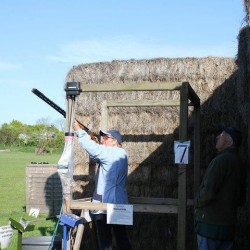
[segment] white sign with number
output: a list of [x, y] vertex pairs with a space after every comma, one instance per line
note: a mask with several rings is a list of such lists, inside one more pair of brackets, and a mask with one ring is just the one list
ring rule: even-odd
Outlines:
[[5, 226], [1, 226], [0, 229], [0, 249], [4, 249], [8, 247], [10, 245], [13, 235], [13, 230], [11, 226], [9, 225]]
[[133, 225], [133, 205], [123, 204], [107, 204], [107, 224], [114, 224], [129, 225]]
[[175, 163], [178, 164], [188, 164], [189, 162], [189, 153], [190, 141], [181, 142], [177, 141], [174, 141], [174, 145], [175, 159]]

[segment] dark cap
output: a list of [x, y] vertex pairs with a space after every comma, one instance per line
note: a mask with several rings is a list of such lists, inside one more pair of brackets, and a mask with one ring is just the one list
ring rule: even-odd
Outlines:
[[239, 147], [241, 145], [242, 137], [241, 132], [237, 129], [233, 127], [227, 127], [223, 128], [223, 130], [224, 131], [231, 136], [232, 139], [235, 146], [235, 147]]
[[118, 142], [119, 143], [121, 144], [122, 142], [122, 137], [120, 133], [118, 132], [120, 131], [115, 130], [101, 131], [100, 129], [100, 134], [101, 136], [110, 135], [115, 138]]

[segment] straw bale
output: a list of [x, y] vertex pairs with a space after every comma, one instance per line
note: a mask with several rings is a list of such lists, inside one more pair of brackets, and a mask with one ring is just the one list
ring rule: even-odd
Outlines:
[[[135, 60], [104, 62], [78, 65], [67, 74], [66, 81], [74, 80], [87, 84], [136, 84], [142, 82], [148, 82], [152, 84], [159, 82], [184, 82], [188, 81], [201, 100], [201, 172], [202, 174], [215, 153], [214, 145], [218, 124], [233, 125], [243, 129], [248, 118], [241, 118], [246, 114], [247, 106], [242, 104], [240, 97], [245, 95], [241, 88], [243, 79], [248, 72], [244, 66], [244, 72], [239, 74], [238, 68], [243, 66], [250, 60], [244, 59], [236, 64], [234, 58], [222, 58], [208, 57], [206, 58], [159, 58], [148, 60]], [[174, 152], [173, 148], [174, 140], [178, 140], [179, 134], [179, 107], [111, 107], [109, 111], [109, 129], [116, 128], [123, 134], [123, 146], [128, 153], [129, 161], [128, 196], [161, 197], [178, 198], [178, 174], [177, 167], [174, 163]], [[94, 131], [98, 132], [102, 127], [101, 108], [103, 101], [114, 100], [179, 100], [179, 91], [133, 91], [131, 92], [111, 92], [81, 93], [77, 101], [76, 117]], [[136, 215], [134, 226], [129, 232], [136, 249], [176, 249], [176, 218], [165, 215], [152, 215], [148, 221], [149, 215]], [[75, 155], [76, 166], [75, 177], [81, 188], [77, 187], [77, 196], [87, 197], [92, 195], [94, 182], [94, 176], [96, 168], [95, 164], [89, 162], [89, 157], [76, 142]], [[187, 198], [193, 198], [193, 134], [194, 120], [191, 107], [189, 111], [188, 137], [191, 141], [190, 158], [190, 163], [187, 167]], [[145, 247], [141, 248], [139, 244], [144, 238], [157, 239], [153, 241], [146, 240]], [[189, 222], [192, 226], [192, 215], [191, 212], [188, 216]], [[192, 249], [192, 240], [188, 244], [187, 249]], [[192, 230], [188, 230], [188, 237], [192, 237]], [[151, 230], [158, 227], [163, 231]]]
[[[237, 71], [237, 66], [232, 58], [220, 58], [209, 57], [205, 58], [160, 58], [149, 60], [135, 60], [104, 62], [79, 65], [70, 70], [65, 81], [77, 81], [88, 84], [108, 84], [129, 83], [148, 82], [152, 83], [164, 81], [189, 81], [191, 85], [201, 100], [202, 108], [202, 115], [218, 113], [218, 118], [208, 120], [209, 124], [213, 128], [219, 121], [223, 115], [228, 113], [228, 96], [234, 96], [234, 89], [225, 87], [218, 90], [219, 86], [228, 81], [230, 84], [233, 79], [229, 78]], [[148, 157], [159, 148], [163, 141], [166, 140], [165, 147], [172, 148], [173, 139], [171, 135], [178, 132], [174, 131], [179, 127], [179, 109], [168, 107], [155, 107], [143, 108], [139, 107], [123, 108], [112, 108], [109, 108], [109, 128], [118, 128], [126, 138], [124, 145], [129, 154], [130, 164], [144, 162], [145, 160], [153, 162], [158, 155], [154, 153], [154, 157]], [[77, 115], [83, 123], [95, 131], [99, 131], [101, 127], [101, 106], [104, 100], [174, 100], [179, 99], [179, 91], [134, 91], [132, 92], [112, 92], [82, 93], [78, 99], [77, 108]], [[154, 135], [158, 136], [156, 144], [154, 141]], [[87, 158], [82, 155], [81, 158]], [[212, 98], [211, 95], [217, 96]]]
[[[248, 25], [240, 30], [239, 37], [238, 51], [237, 64], [239, 68], [237, 75], [236, 88], [237, 98], [237, 102], [236, 102], [240, 119], [240, 127], [242, 131], [243, 135], [243, 141], [241, 149], [241, 155], [244, 163], [246, 167], [247, 176], [246, 199], [246, 203], [243, 207], [239, 209], [238, 219], [237, 232], [235, 243], [237, 249], [250, 249], [250, 240], [247, 236], [250, 228], [250, 167], [250, 104], [250, 63], [250, 29]], [[248, 18], [249, 16], [249, 7], [248, 9]], [[248, 20], [249, 23], [249, 17]]]
[[[208, 57], [206, 58], [176, 58], [172, 59], [168, 58], [161, 58], [149, 60], [139, 60], [117, 61], [89, 64], [85, 64], [74, 67], [67, 75], [66, 81], [72, 81], [72, 79], [87, 84], [117, 84], [121, 83], [128, 84], [142, 82], [151, 82], [149, 83], [168, 81], [176, 82], [180, 81], [189, 81], [201, 99], [202, 103], [208, 99], [214, 89], [215, 89], [228, 78], [237, 68], [232, 58], [220, 58]], [[91, 105], [82, 105], [78, 108], [78, 112], [85, 115], [89, 113], [94, 114], [92, 113], [100, 112], [99, 105], [99, 101], [112, 99], [123, 100], [129, 99], [133, 100], [150, 99], [154, 98], [158, 100], [174, 98], [172, 99], [178, 98], [178, 93], [174, 92], [165, 92], [159, 91], [153, 93], [149, 91], [143, 92], [121, 93], [86, 93], [79, 98], [79, 103], [83, 104], [88, 102], [90, 100], [95, 100], [93, 108], [93, 103], [88, 103]]]
[[249, 15], [250, 9], [250, 1], [248, 0], [244, 0], [245, 13], [246, 17], [245, 15], [245, 20], [248, 24], [249, 26], [250, 22], [250, 13]]

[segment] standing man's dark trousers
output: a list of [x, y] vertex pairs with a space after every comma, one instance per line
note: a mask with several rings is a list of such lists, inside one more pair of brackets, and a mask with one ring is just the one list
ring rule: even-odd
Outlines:
[[90, 213], [94, 226], [94, 228], [96, 232], [96, 236], [98, 244], [98, 249], [101, 250], [111, 250], [112, 248], [112, 235], [114, 234], [115, 239], [116, 243], [117, 249], [122, 250], [132, 250], [132, 248], [128, 239], [125, 225], [120, 225], [110, 224], [106, 224], [107, 218], [106, 214], [92, 214]]

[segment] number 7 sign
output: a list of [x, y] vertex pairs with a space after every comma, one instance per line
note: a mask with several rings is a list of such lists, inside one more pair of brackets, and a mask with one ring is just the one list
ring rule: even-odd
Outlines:
[[190, 141], [181, 142], [177, 141], [174, 141], [174, 145], [175, 159], [175, 164], [188, 164], [189, 162], [189, 153]]

